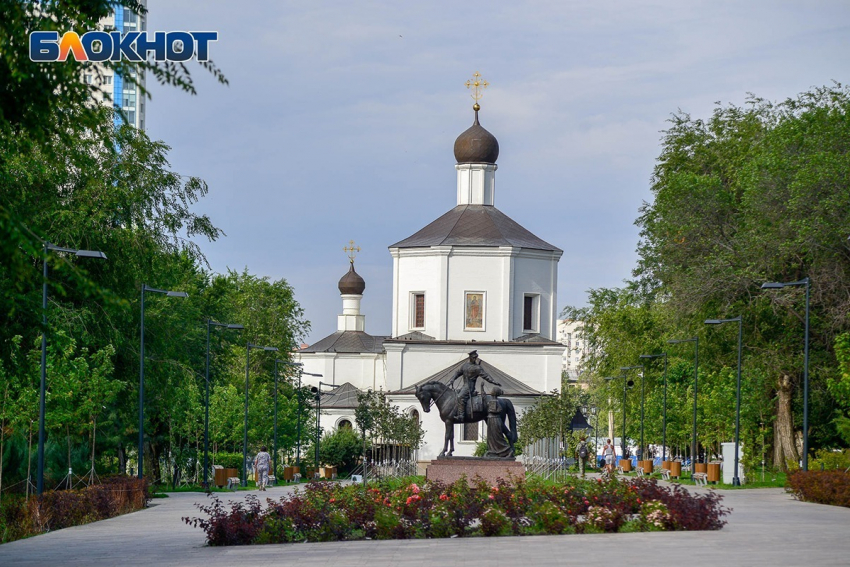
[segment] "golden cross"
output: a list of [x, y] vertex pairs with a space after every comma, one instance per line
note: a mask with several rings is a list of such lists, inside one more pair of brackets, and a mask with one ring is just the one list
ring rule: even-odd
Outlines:
[[471, 97], [476, 101], [475, 103], [476, 107], [478, 102], [483, 95], [482, 91], [490, 85], [486, 80], [482, 79], [480, 73], [475, 72], [472, 79], [468, 80], [465, 85], [468, 89], [471, 88], [473, 92], [472, 91]]
[[352, 240], [349, 241], [349, 246], [343, 248], [344, 252], [346, 252], [349, 258], [351, 263], [353, 264], [356, 254], [362, 250], [359, 246], [354, 246], [355, 242]]

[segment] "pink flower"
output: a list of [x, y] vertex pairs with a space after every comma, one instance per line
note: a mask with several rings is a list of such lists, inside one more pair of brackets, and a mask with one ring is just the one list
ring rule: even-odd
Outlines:
[[492, 494], [490, 494], [489, 497], [489, 499], [494, 500], [495, 498], [496, 497]]
[[492, 492], [496, 493], [500, 492], [499, 491], [498, 487], [495, 486], [491, 488]]
[[336, 499], [334, 498], [330, 498], [329, 501], [331, 503], [335, 503], [336, 501]]
[[412, 483], [409, 487], [409, 488], [414, 494], [418, 494], [420, 491], [419, 487], [414, 483]]
[[448, 496], [445, 494], [441, 494], [439, 497], [440, 500], [444, 501], [448, 500]]

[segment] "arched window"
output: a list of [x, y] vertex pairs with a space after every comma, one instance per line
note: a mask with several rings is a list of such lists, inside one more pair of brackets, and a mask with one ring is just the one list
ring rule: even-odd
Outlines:
[[416, 420], [416, 423], [420, 423], [420, 416], [419, 411], [415, 409], [411, 409], [409, 415]]
[[338, 429], [348, 428], [352, 428], [352, 424], [349, 420], [345, 419], [341, 419], [337, 426]]

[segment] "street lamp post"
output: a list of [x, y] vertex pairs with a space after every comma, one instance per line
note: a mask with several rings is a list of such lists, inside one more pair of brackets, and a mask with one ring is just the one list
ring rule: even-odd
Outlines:
[[302, 408], [301, 391], [301, 376], [304, 375], [321, 378], [324, 375], [313, 373], [305, 372], [299, 368], [297, 398], [298, 404], [297, 427], [296, 461], [296, 465], [300, 468], [301, 463], [300, 459], [301, 437], [301, 420], [300, 420]]
[[623, 428], [621, 436], [621, 444], [622, 458], [626, 460], [626, 396], [627, 390], [634, 386], [634, 382], [631, 380], [626, 380], [625, 374], [618, 377], [605, 377], [604, 379], [610, 381], [621, 377], [624, 380], [623, 385]]
[[798, 281], [784, 283], [772, 282], [762, 284], [761, 289], [780, 289], [786, 287], [801, 286], [805, 285], [805, 328], [804, 357], [804, 381], [803, 408], [804, 412], [803, 421], [803, 446], [802, 467], [804, 471], [808, 471], [808, 435], [809, 431], [808, 426], [808, 388], [809, 382], [808, 378], [809, 356], [809, 324], [810, 302], [810, 291], [811, 283], [809, 277], [806, 277]]
[[664, 388], [663, 403], [662, 448], [662, 461], [666, 461], [666, 427], [667, 421], [666, 417], [667, 395], [667, 373], [668, 365], [667, 352], [653, 355], [640, 355], [640, 359], [651, 359], [660, 357], [664, 357]]
[[241, 330], [245, 328], [239, 324], [229, 324], [216, 322], [208, 318], [207, 322], [206, 345], [205, 382], [205, 416], [204, 439], [204, 458], [203, 481], [203, 486], [208, 489], [209, 483], [208, 477], [209, 465], [209, 418], [210, 386], [209, 370], [210, 364], [210, 331], [211, 327], [223, 327], [228, 329]]
[[693, 413], [693, 422], [691, 456], [692, 466], [697, 460], [697, 407], [698, 385], [698, 337], [694, 337], [689, 339], [675, 340], [667, 340], [668, 344], [676, 344], [688, 342], [695, 342], [694, 361], [694, 390]]
[[741, 400], [741, 373], [742, 351], [742, 315], [737, 317], [725, 319], [709, 319], [705, 320], [705, 324], [710, 325], [717, 325], [730, 322], [739, 322], [738, 347], [737, 380], [735, 438], [734, 461], [733, 482], [733, 486], [740, 486], [739, 469], [740, 414]]
[[315, 467], [319, 469], [320, 457], [320, 438], [321, 432], [320, 425], [321, 403], [322, 387], [325, 386], [335, 389], [339, 387], [338, 385], [330, 384], [319, 381], [317, 388], [313, 388], [317, 405], [316, 428], [315, 458], [316, 462]]
[[43, 244], [44, 250], [43, 264], [42, 331], [39, 406], [39, 431], [37, 457], [37, 492], [39, 496], [43, 493], [44, 475], [44, 448], [46, 435], [45, 422], [46, 405], [45, 401], [46, 393], [46, 365], [47, 331], [48, 283], [48, 255], [50, 251], [70, 253], [78, 257], [89, 258], [107, 259], [106, 255], [99, 251], [74, 249], [58, 247], [45, 240]]
[[143, 478], [143, 454], [144, 432], [144, 362], [145, 358], [144, 349], [144, 327], [145, 305], [145, 292], [164, 294], [168, 297], [178, 297], [185, 298], [189, 296], [186, 292], [165, 290], [149, 287], [146, 283], [142, 283], [141, 288], [141, 303], [140, 307], [141, 311], [140, 322], [140, 373], [139, 396], [139, 429], [138, 452], [138, 479]]
[[275, 347], [261, 346], [246, 342], [246, 370], [245, 393], [244, 418], [243, 455], [242, 480], [242, 487], [247, 486], [247, 454], [248, 432], [248, 413], [249, 391], [249, 376], [250, 352], [251, 348], [267, 351], [277, 352], [279, 349]]
[[[645, 381], [643, 372], [641, 372], [641, 403], [640, 440], [639, 450], [641, 459], [645, 458], [644, 457], [644, 407], [645, 389], [644, 385]], [[626, 371], [634, 369], [643, 369], [643, 365], [634, 365], [636, 366], [622, 367], [620, 369], [624, 374]]]

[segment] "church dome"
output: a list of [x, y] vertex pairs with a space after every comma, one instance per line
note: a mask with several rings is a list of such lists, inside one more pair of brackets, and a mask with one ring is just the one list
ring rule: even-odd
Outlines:
[[353, 262], [351, 262], [349, 271], [339, 280], [338, 289], [342, 295], [362, 295], [365, 288], [365, 280], [355, 271]]
[[499, 154], [499, 145], [497, 139], [488, 131], [481, 126], [478, 119], [478, 110], [475, 110], [475, 117], [473, 125], [459, 136], [456, 140], [454, 146], [454, 154], [458, 164], [469, 163], [480, 163], [495, 164]]

